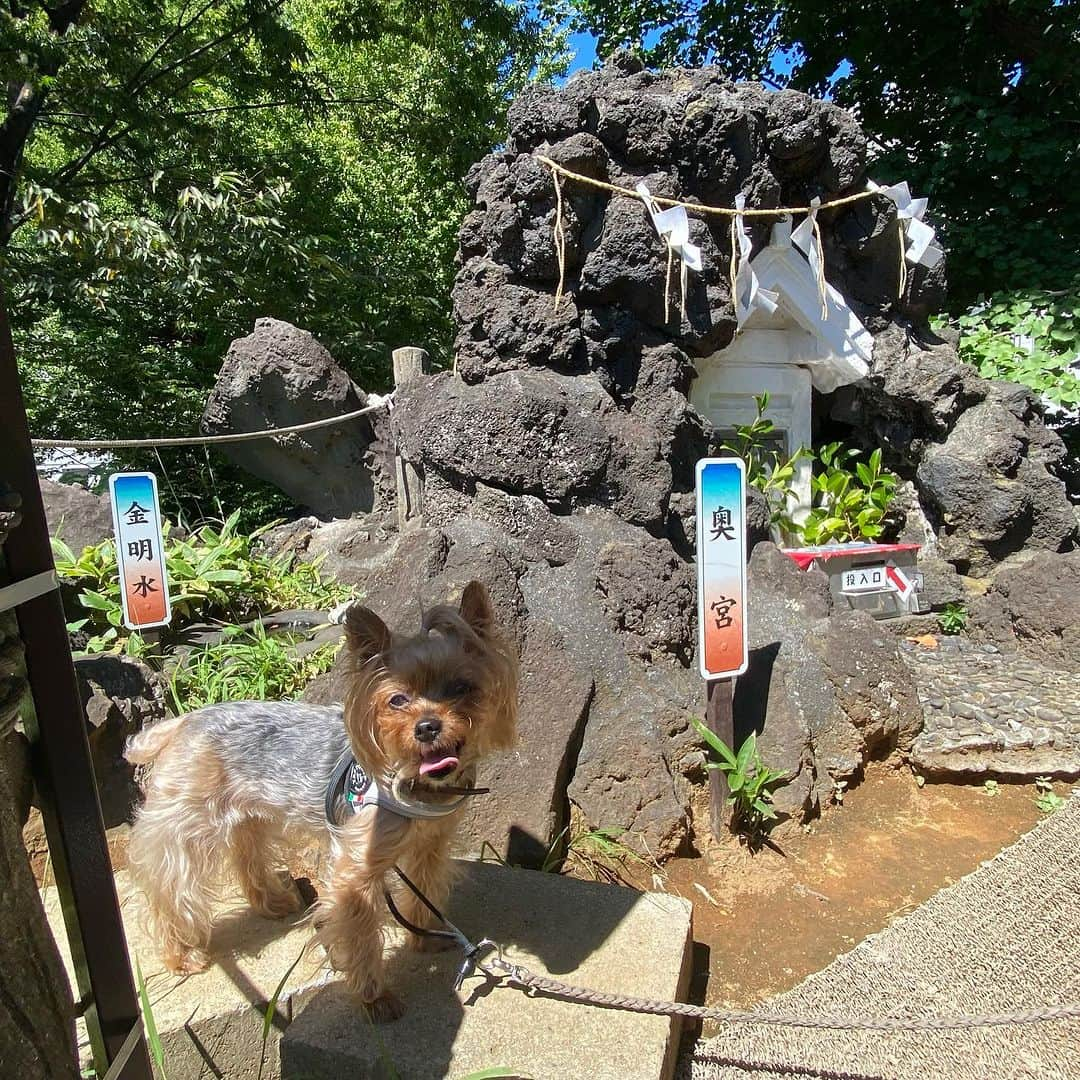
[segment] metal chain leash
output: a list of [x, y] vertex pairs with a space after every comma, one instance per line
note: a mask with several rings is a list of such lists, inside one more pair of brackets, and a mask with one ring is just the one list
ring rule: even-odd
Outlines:
[[739, 1024], [757, 1024], [799, 1028], [887, 1031], [959, 1030], [984, 1027], [1022, 1025], [1055, 1021], [1080, 1019], [1080, 1004], [1049, 1006], [996, 1014], [917, 1017], [898, 1017], [892, 1016], [860, 1018], [830, 1015], [801, 1016], [792, 1014], [736, 1011], [609, 993], [571, 985], [548, 977], [537, 975], [524, 966], [506, 961], [499, 954], [477, 966], [488, 976], [498, 978], [501, 974], [505, 983], [531, 995], [540, 994], [575, 1002], [633, 1012]]

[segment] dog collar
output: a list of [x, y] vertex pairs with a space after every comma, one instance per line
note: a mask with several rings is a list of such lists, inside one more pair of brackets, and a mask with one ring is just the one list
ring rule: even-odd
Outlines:
[[[466, 800], [466, 794], [449, 803], [431, 803], [404, 798], [366, 772], [355, 759], [350, 750], [346, 750], [339, 759], [332, 773], [328, 784], [325, 805], [326, 818], [331, 825], [339, 825], [368, 806], [375, 806], [402, 817], [412, 819], [433, 819], [445, 817], [459, 809]], [[474, 789], [478, 795], [485, 789]]]

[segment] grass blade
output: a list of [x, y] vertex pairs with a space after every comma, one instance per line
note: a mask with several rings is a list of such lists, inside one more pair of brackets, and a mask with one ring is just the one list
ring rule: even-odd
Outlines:
[[137, 988], [142, 1011], [144, 1028], [151, 1055], [162, 1080], [167, 1080], [164, 1065], [164, 1053], [158, 1032], [147, 990], [146, 983], [138, 959], [136, 958], [136, 970]]
[[259, 1078], [261, 1079], [265, 1062], [266, 1050], [269, 1036], [280, 997], [290, 977], [307, 951], [306, 945], [285, 972], [279, 981], [267, 1004], [263, 1019], [262, 1036], [259, 1070]]

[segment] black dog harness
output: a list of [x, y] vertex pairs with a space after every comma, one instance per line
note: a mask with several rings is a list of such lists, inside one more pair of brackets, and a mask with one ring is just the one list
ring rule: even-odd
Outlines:
[[[413, 819], [431, 819], [445, 817], [460, 808], [468, 796], [488, 793], [490, 789], [470, 786], [465, 788], [444, 786], [440, 790], [460, 797], [450, 803], [434, 804], [402, 799], [387, 786], [368, 775], [356, 761], [350, 750], [346, 748], [332, 771], [325, 798], [325, 813], [328, 823], [335, 828], [368, 806], [379, 807], [398, 816]], [[475, 945], [452, 923], [443, 915], [399, 867], [395, 866], [394, 871], [406, 886], [444, 926], [443, 930], [421, 927], [411, 922], [400, 912], [388, 888], [383, 892], [389, 910], [395, 920], [407, 930], [419, 936], [446, 939], [460, 946], [464, 952], [463, 962], [455, 981], [455, 990], [478, 968], [488, 973], [480, 961], [482, 956], [496, 946], [485, 938]]]
[[346, 749], [336, 763], [328, 784], [325, 800], [325, 815], [331, 826], [340, 826], [353, 815], [370, 806], [378, 807], [398, 816], [411, 819], [435, 819], [447, 816], [460, 808], [468, 796], [488, 793], [490, 789], [473, 787], [441, 787], [441, 791], [460, 796], [455, 800], [445, 803], [430, 803], [405, 797], [367, 773], [357, 762], [350, 749]]

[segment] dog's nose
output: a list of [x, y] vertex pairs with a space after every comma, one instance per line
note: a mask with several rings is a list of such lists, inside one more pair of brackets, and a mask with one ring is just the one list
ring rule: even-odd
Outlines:
[[422, 743], [427, 743], [435, 741], [441, 732], [442, 728], [441, 721], [436, 717], [424, 717], [415, 725], [414, 734], [416, 740]]

